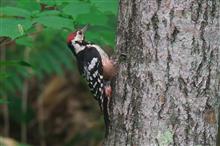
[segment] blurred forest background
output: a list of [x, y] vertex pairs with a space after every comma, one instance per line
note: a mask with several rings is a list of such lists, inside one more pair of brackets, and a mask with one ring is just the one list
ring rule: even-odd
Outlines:
[[101, 145], [105, 130], [104, 126], [103, 117], [96, 102], [90, 93], [84, 80], [80, 77], [75, 63], [75, 59], [66, 45], [66, 38], [69, 33], [88, 24], [90, 25], [86, 35], [86, 39], [100, 45], [110, 53], [114, 51], [116, 30], [118, 0], [1, 0], [0, 15], [0, 118], [0, 145], [13, 146], [78, 146], [94, 146]]

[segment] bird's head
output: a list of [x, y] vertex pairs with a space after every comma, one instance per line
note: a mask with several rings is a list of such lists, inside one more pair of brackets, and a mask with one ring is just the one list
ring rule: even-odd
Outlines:
[[74, 50], [77, 54], [78, 45], [79, 47], [81, 43], [82, 44], [85, 38], [84, 35], [88, 27], [88, 25], [85, 26], [81, 29], [79, 29], [76, 31], [69, 34], [67, 38], [67, 45], [71, 48], [69, 49], [74, 49]]

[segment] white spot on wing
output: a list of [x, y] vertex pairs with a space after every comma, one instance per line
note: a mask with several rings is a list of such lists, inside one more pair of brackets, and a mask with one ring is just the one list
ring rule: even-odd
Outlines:
[[84, 76], [85, 76], [87, 80], [89, 80], [90, 74], [90, 73], [87, 68], [88, 67], [84, 67]]
[[93, 75], [94, 79], [98, 74], [98, 71], [95, 71]]
[[93, 58], [90, 63], [89, 67], [88, 68], [89, 70], [93, 69], [98, 60], [97, 58]]
[[97, 84], [97, 82], [96, 82], [93, 84], [93, 88], [95, 88]]

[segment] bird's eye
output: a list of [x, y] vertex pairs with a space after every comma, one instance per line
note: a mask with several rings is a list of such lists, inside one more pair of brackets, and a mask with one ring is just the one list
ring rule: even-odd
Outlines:
[[82, 32], [80, 30], [78, 34], [81, 35], [82, 35]]

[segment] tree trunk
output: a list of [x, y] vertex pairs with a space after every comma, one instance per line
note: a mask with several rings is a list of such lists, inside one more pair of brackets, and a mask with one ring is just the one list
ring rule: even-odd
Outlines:
[[104, 146], [193, 146], [199, 145], [206, 146], [212, 146], [216, 145], [218, 121], [218, 113], [220, 93], [220, 30], [219, 26], [220, 14], [220, 0], [121, 0], [119, 8], [117, 43], [117, 56], [119, 59], [119, 69], [118, 74], [114, 83], [113, 96], [111, 102], [109, 135], [105, 138]]

